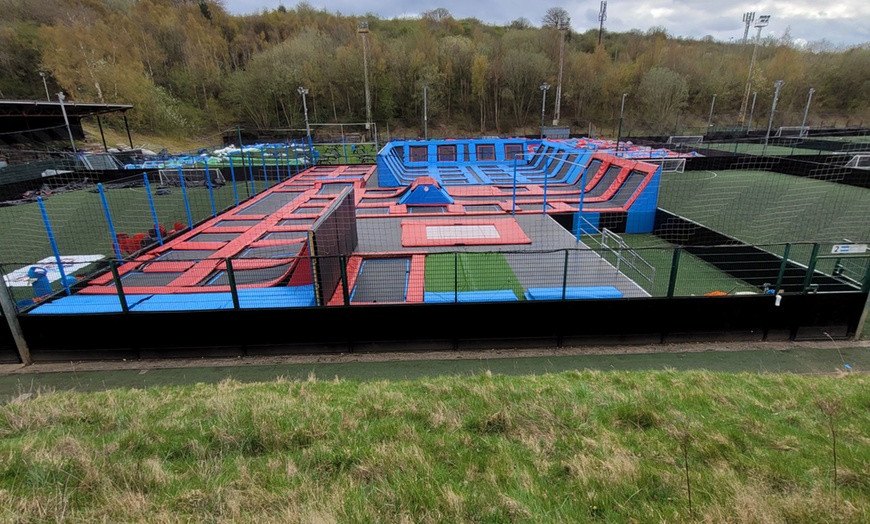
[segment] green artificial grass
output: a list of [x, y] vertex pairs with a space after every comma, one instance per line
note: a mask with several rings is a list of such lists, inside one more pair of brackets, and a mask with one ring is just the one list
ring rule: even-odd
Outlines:
[[427, 255], [425, 266], [425, 291], [435, 292], [512, 290], [521, 301], [524, 297], [524, 290], [518, 279], [502, 254], [495, 252], [488, 253], [450, 253]]

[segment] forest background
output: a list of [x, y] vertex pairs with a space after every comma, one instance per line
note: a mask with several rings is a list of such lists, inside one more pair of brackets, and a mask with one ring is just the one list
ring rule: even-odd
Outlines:
[[[232, 15], [214, 0], [0, 0], [0, 99], [42, 99], [62, 90], [70, 101], [134, 104], [128, 115], [133, 130], [167, 136], [203, 136], [236, 126], [251, 130], [304, 127], [299, 85], [308, 88], [309, 117], [313, 123], [366, 122], [363, 42], [366, 46], [373, 121], [395, 136], [422, 136], [423, 89], [426, 85], [430, 136], [449, 136], [536, 133], [542, 117], [542, 82], [557, 86], [563, 37], [564, 51], [560, 125], [570, 125], [574, 132], [606, 135], [616, 127], [625, 93], [625, 129], [632, 134], [695, 134], [712, 126], [726, 128], [738, 122], [754, 46], [753, 29], [748, 42], [676, 38], [660, 27], [619, 33], [604, 31], [599, 45], [599, 27], [571, 27], [564, 9], [551, 8], [519, 18], [504, 27], [475, 19], [456, 19], [444, 8], [427, 11], [414, 18], [380, 19], [376, 15], [346, 16], [302, 4], [246, 15]], [[785, 81], [777, 108], [775, 125], [800, 125], [810, 87], [815, 90], [807, 123], [813, 126], [856, 126], [870, 120], [870, 43], [843, 49], [824, 41], [796, 45], [787, 27], [778, 38], [760, 38], [752, 90], [758, 93], [757, 122], [767, 121], [776, 79]], [[556, 89], [551, 89], [543, 107], [549, 126], [555, 110]], [[369, 22], [365, 39], [357, 30], [360, 21]]]

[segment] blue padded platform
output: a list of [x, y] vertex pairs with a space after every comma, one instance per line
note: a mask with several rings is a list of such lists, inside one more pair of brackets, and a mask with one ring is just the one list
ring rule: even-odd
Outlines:
[[[232, 297], [229, 292], [212, 293], [130, 295], [126, 295], [128, 309], [133, 312], [217, 310], [218, 309], [233, 309]], [[250, 309], [265, 308], [307, 307], [316, 305], [314, 285], [303, 286], [242, 289], [238, 291], [240, 307]], [[116, 295], [73, 295], [40, 305], [28, 312], [28, 314], [71, 314], [94, 313], [117, 313], [122, 311], [119, 299]]]
[[424, 292], [424, 303], [453, 303], [457, 301], [461, 303], [478, 302], [494, 302], [519, 301], [513, 290], [487, 290], [485, 291], [468, 291], [455, 293], [453, 292]]
[[[612, 286], [588, 286], [584, 287], [566, 287], [564, 293], [565, 299], [590, 299], [613, 298], [622, 298], [623, 294], [616, 288]], [[528, 288], [525, 297], [529, 300], [562, 300], [563, 294], [563, 288], [559, 287], [549, 287], [545, 288]]]

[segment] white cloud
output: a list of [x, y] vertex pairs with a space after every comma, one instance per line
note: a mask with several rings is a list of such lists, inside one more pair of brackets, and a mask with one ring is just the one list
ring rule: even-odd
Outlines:
[[[726, 4], [713, 0], [609, 0], [606, 28], [612, 31], [646, 30], [653, 26], [663, 26], [671, 35], [694, 38], [710, 35], [722, 41], [742, 39], [744, 28], [742, 18], [745, 11], [772, 15], [768, 31], [782, 34], [788, 26], [794, 38], [812, 42], [824, 39], [838, 45], [854, 45], [870, 42], [870, 3], [865, 0], [837, 0], [821, 3], [816, 0], [739, 0]], [[405, 0], [381, 0], [374, 2], [355, 0], [307, 0], [313, 7], [347, 15], [360, 15], [371, 13], [383, 18], [413, 16], [430, 9], [444, 7], [456, 18], [477, 18], [485, 23], [503, 25], [522, 16], [537, 25], [549, 7], [562, 7], [572, 16], [572, 28], [581, 32], [598, 26], [599, 2], [587, 0], [555, 0], [542, 5], [519, 0], [427, 0], [410, 4]], [[232, 14], [245, 14], [275, 9], [282, 3], [289, 9], [297, 4], [292, 0], [224, 0], [224, 5]]]

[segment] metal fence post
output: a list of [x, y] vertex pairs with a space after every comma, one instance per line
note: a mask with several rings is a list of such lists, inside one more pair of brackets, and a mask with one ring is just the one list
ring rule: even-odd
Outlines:
[[[27, 344], [20, 326], [17, 315], [17, 307], [13, 300], [11, 293], [6, 283], [4, 278], [0, 284], [3, 287], [0, 290], [0, 309], [2, 309], [3, 316], [8, 324], [20, 358], [24, 365], [28, 365], [32, 364], [32, 359], [29, 348]], [[0, 265], [0, 276], [6, 273]]]
[[454, 251], [454, 303], [458, 302], [458, 253]]
[[209, 192], [211, 207], [213, 213], [213, 217], [217, 217], [213, 188], [210, 177], [210, 172], [208, 164], [208, 159], [205, 159], [204, 161], [206, 180], [207, 187]]
[[802, 291], [805, 295], [807, 293], [809, 288], [812, 283], [812, 278], [816, 267], [818, 252], [819, 254], [820, 244], [816, 242], [813, 246], [812, 252], [808, 264], [805, 279], [803, 285]]
[[71, 294], [62, 261], [54, 234], [42, 197], [37, 197], [37, 200], [49, 240], [58, 268], [61, 279], [61, 283], [65, 290], [67, 295]]
[[775, 294], [778, 294], [780, 291], [784, 277], [785, 271], [787, 267], [789, 254], [791, 249], [791, 243], [786, 244], [783, 255], [774, 290]]
[[678, 247], [674, 249], [672, 261], [667, 293], [667, 298], [673, 298], [675, 290], [677, 279], [679, 263], [682, 249]]
[[182, 190], [182, 194], [185, 206], [186, 213], [188, 221], [188, 226], [191, 230], [194, 225], [191, 212], [189, 200], [186, 187], [186, 183], [184, 179], [183, 169], [180, 165], [178, 168], [180, 180], [180, 185]]
[[102, 184], [98, 182], [97, 186], [106, 218], [112, 241], [113, 249], [118, 260], [122, 259], [122, 255], [120, 249], [116, 232], [111, 216], [104, 190]]
[[227, 275], [229, 283], [233, 304], [233, 308], [237, 310], [240, 309], [240, 302], [238, 292], [231, 260], [228, 256], [225, 260], [226, 264]]
[[567, 284], [568, 272], [569, 254], [569, 250], [565, 248], [564, 264], [563, 273], [562, 296], [562, 300], [566, 299]]
[[233, 161], [231, 152], [228, 156], [231, 177], [233, 188], [234, 197], [235, 205], [238, 206], [239, 204], [238, 189], [236, 185], [236, 180]]
[[150, 186], [147, 173], [143, 173], [144, 182], [150, 206], [155, 232], [159, 245], [163, 246], [163, 240], [162, 235], [160, 231], [160, 226]]
[[122, 284], [117, 267], [118, 262], [110, 259], [109, 263], [112, 276], [116, 289], [117, 294], [120, 302], [121, 308], [124, 313], [129, 313], [129, 310]]
[[345, 255], [340, 255], [339, 258], [341, 283], [342, 285], [343, 300], [345, 306], [350, 305], [350, 300], [349, 287], [346, 264], [347, 262]]

